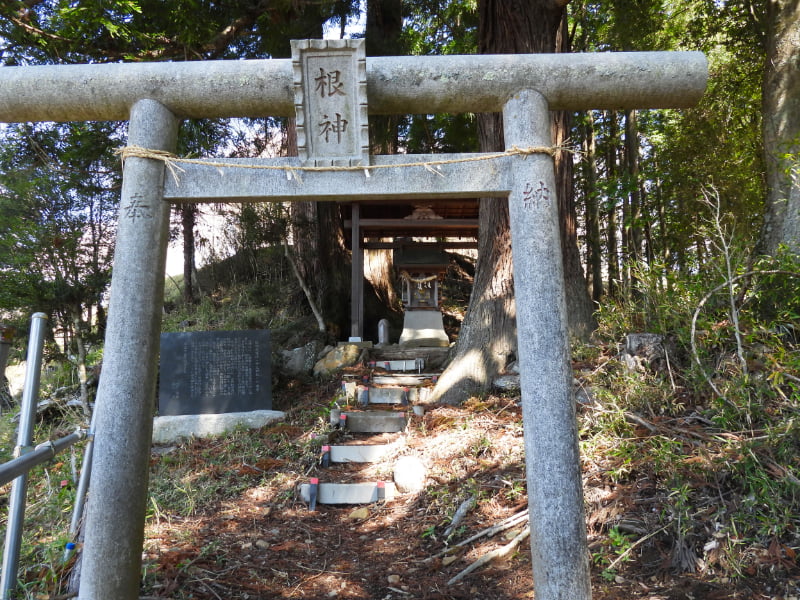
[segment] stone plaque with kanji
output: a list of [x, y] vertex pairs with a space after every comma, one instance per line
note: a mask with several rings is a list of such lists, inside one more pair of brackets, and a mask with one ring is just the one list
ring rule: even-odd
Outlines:
[[307, 165], [326, 166], [359, 166], [368, 162], [369, 151], [366, 82], [366, 63], [364, 47], [364, 40], [292, 40], [292, 59], [297, 127], [298, 153]]
[[166, 333], [161, 335], [159, 394], [159, 415], [213, 414], [259, 410], [271, 410], [271, 396], [270, 333], [265, 330], [225, 331]]

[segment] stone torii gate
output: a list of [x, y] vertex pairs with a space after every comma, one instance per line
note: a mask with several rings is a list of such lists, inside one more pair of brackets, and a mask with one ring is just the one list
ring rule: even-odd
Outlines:
[[[587, 599], [591, 596], [557, 213], [548, 110], [663, 108], [692, 106], [706, 89], [707, 63], [701, 52], [383, 57], [342, 59], [351, 63], [327, 63], [315, 53], [323, 45], [345, 55], [359, 44], [349, 41], [299, 43], [293, 60], [264, 60], [14, 67], [0, 68], [0, 121], [130, 120], [128, 146], [148, 149], [142, 153], [131, 152], [125, 160], [102, 378], [98, 390], [92, 488], [88, 503], [80, 594], [82, 600], [133, 600], [138, 597], [166, 252], [170, 202], [229, 202], [307, 200], [349, 201], [401, 198], [505, 197], [509, 202], [513, 254], [534, 585], [537, 600]], [[369, 156], [366, 152], [366, 114], [417, 114], [503, 111], [507, 154], [490, 159], [481, 155], [446, 155], [444, 164], [430, 164], [443, 156]], [[154, 151], [173, 152], [180, 118], [295, 116], [307, 140], [304, 158], [217, 160], [221, 165], [186, 163], [176, 181]], [[369, 102], [348, 106], [315, 105], [310, 96], [319, 96], [320, 76], [331, 98], [345, 91]], [[329, 147], [315, 147], [314, 137], [334, 137], [352, 131], [356, 150], [342, 155]], [[347, 166], [348, 170], [301, 170], [310, 165]]]

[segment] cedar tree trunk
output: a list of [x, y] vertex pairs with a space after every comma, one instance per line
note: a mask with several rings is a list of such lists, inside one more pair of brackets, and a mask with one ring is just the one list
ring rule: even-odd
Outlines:
[[[474, 394], [485, 392], [516, 352], [516, 325], [508, 205], [505, 199], [483, 198], [480, 204], [479, 245], [475, 279], [469, 305], [456, 346], [453, 359], [440, 379], [430, 400], [452, 404], [459, 404]], [[567, 0], [480, 0], [479, 53], [520, 53], [553, 52], [563, 49], [561, 33]], [[577, 246], [575, 210], [572, 191], [572, 158], [562, 152], [556, 159], [556, 177], [558, 182], [559, 212], [562, 224], [562, 247], [568, 299], [568, 306], [572, 332], [589, 333], [592, 310]], [[478, 117], [480, 150], [484, 152], [504, 150], [501, 114], [485, 114]], [[569, 131], [569, 116], [554, 113], [554, 144], [563, 143]]]

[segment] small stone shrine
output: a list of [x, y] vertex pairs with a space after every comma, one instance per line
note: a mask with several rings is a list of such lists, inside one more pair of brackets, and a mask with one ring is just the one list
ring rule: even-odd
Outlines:
[[206, 414], [215, 414], [261, 410], [271, 410], [270, 333], [265, 330], [246, 331], [218, 331], [165, 333], [161, 334], [159, 394], [159, 415], [164, 416]]
[[442, 313], [439, 308], [440, 296], [439, 281], [444, 276], [449, 264], [449, 257], [441, 248], [417, 245], [409, 240], [394, 251], [394, 264], [400, 275], [401, 281], [401, 297], [405, 311], [403, 331], [399, 341], [400, 345], [419, 347], [445, 347], [449, 345], [449, 339], [444, 329]]

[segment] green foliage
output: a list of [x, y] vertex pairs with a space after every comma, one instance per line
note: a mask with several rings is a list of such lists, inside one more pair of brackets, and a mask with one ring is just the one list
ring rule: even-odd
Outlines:
[[6, 59], [11, 65], [32, 60], [36, 62], [55, 62], [173, 60], [190, 60], [202, 58], [227, 58], [289, 56], [289, 39], [321, 37], [323, 23], [330, 20], [341, 20], [356, 12], [359, 6], [351, 0], [298, 1], [282, 0], [270, 3], [206, 2], [199, 0], [126, 0], [122, 2], [105, 0], [77, 3], [60, 0], [33, 3], [22, 9], [15, 3], [5, 3], [0, 9], [0, 36], [7, 40]]
[[[798, 523], [796, 508], [800, 494], [800, 429], [796, 423], [800, 400], [800, 345], [796, 330], [799, 303], [797, 279], [800, 269], [797, 256], [782, 252], [773, 258], [746, 259], [747, 242], [728, 237], [727, 217], [722, 215], [715, 234], [709, 229], [699, 231], [718, 249], [686, 275], [636, 264], [637, 297], [605, 304], [598, 313], [599, 328], [594, 346], [585, 352], [597, 360], [597, 347], [615, 344], [629, 332], [648, 331], [667, 335], [672, 348], [669, 371], [631, 371], [611, 357], [582, 381], [583, 387], [591, 390], [595, 403], [582, 420], [582, 449], [587, 456], [600, 461], [612, 479], [624, 486], [643, 480], [653, 482], [660, 502], [662, 527], [671, 531], [673, 568], [693, 569], [707, 532], [704, 506], [724, 498], [715, 514], [714, 562], [742, 575], [747, 549], [767, 544], [769, 540], [793, 540]], [[608, 577], [613, 578], [608, 552], [599, 552], [594, 559]], [[697, 318], [695, 331], [690, 326], [693, 316]], [[636, 424], [650, 422], [647, 429]]]
[[451, 54], [471, 54], [476, 52], [477, 44], [478, 9], [476, 0], [423, 0], [414, 2], [406, 3], [405, 25], [402, 36], [404, 45], [412, 55]]
[[117, 160], [112, 154], [112, 144], [119, 132], [113, 124], [80, 123], [63, 125], [7, 126], [4, 131], [5, 144], [0, 152], [0, 271], [5, 281], [0, 290], [0, 310], [33, 312], [39, 310], [51, 315], [59, 315], [70, 321], [68, 315], [80, 314], [80, 308], [97, 304], [109, 283], [118, 187], [121, 180]]

